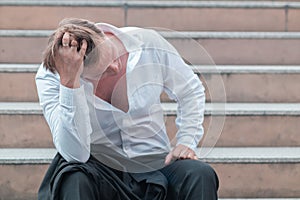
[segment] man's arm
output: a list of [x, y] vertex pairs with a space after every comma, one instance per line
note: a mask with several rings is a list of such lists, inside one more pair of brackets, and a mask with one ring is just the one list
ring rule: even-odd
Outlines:
[[195, 151], [203, 135], [203, 127], [202, 125], [204, 117], [205, 97], [205, 89], [197, 75], [192, 70], [183, 60], [173, 47], [169, 43], [166, 48], [164, 54], [165, 64], [163, 67], [163, 72], [165, 92], [172, 98], [176, 100], [178, 104], [176, 123], [178, 130], [176, 135], [177, 143], [175, 147], [168, 155], [165, 161], [167, 165], [171, 160], [179, 158], [186, 159], [197, 159]]
[[67, 45], [64, 46], [60, 45], [55, 58], [58, 74], [54, 74], [41, 66], [36, 76], [36, 83], [41, 106], [42, 106], [44, 115], [49, 125], [53, 138], [54, 145], [60, 154], [68, 161], [86, 162], [90, 155], [90, 135], [92, 131], [90, 123], [88, 106], [86, 100], [83, 86], [80, 87], [80, 83], [79, 81], [83, 66], [83, 58], [86, 44], [82, 44], [83, 48], [79, 51], [77, 51], [77, 43], [72, 41], [69, 36], [62, 36], [62, 44], [72, 44], [74, 47]]

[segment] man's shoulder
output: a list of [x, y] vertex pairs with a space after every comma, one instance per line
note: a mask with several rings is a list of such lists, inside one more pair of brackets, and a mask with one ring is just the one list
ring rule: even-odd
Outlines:
[[156, 52], [162, 52], [166, 53], [166, 52], [178, 55], [178, 53], [174, 46], [161, 35], [157, 30], [150, 28], [130, 27], [124, 27], [120, 30], [127, 34], [139, 41], [143, 43], [143, 48], [148, 49], [153, 49], [160, 50]]
[[136, 27], [130, 26], [126, 26], [128, 27], [123, 27], [119, 29], [123, 32], [130, 33], [128, 34], [132, 33], [147, 34], [157, 34], [157, 33], [154, 29], [148, 28]]
[[156, 43], [161, 40], [163, 40], [162, 36], [155, 30], [153, 29], [148, 28], [132, 27], [125, 27], [121, 28], [121, 30], [126, 33], [141, 41], [145, 43], [151, 43], [155, 42]]
[[50, 70], [47, 70], [42, 62], [39, 67], [35, 76], [35, 79], [44, 79], [44, 80], [48, 79], [52, 79], [59, 80], [59, 74], [57, 73], [50, 72]]

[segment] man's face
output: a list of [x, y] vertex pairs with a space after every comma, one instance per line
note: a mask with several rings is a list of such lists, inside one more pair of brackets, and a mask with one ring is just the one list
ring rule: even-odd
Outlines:
[[90, 53], [89, 54], [87, 59], [92, 59], [92, 61], [89, 65], [84, 67], [81, 77], [89, 81], [96, 82], [94, 81], [99, 81], [100, 78], [103, 77], [110, 67], [119, 57], [118, 49], [117, 47], [111, 38], [106, 37], [105, 36], [103, 41], [99, 41], [94, 50]]

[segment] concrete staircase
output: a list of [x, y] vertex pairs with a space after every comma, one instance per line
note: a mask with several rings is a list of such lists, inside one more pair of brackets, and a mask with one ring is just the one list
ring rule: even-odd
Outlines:
[[[270, 2], [260, 1], [185, 1], [83, 1], [77, 0], [69, 1], [1, 0], [0, 5], [0, 160], [0, 200], [25, 199], [36, 199], [37, 190], [51, 160], [55, 154], [49, 129], [42, 115], [36, 92], [34, 77], [47, 41], [47, 37], [63, 17], [78, 17], [111, 23], [117, 26], [161, 27], [159, 32], [177, 47], [186, 60], [194, 64], [193, 69], [199, 76], [207, 87], [207, 101], [204, 126], [207, 133], [204, 138], [197, 153], [201, 159], [211, 164], [216, 170], [220, 179], [219, 197], [224, 200], [254, 199], [259, 200], [300, 199], [300, 92], [300, 84], [296, 84], [300, 77], [300, 3], [296, 1], [274, 1]], [[162, 96], [164, 102], [165, 118], [170, 139], [174, 138], [176, 131], [174, 120], [176, 116], [174, 103]], [[199, 56], [199, 52], [190, 48], [195, 46], [195, 41], [207, 51], [214, 62], [203, 60], [203, 56]], [[225, 102], [220, 90], [215, 91], [208, 87], [222, 80], [227, 98]], [[220, 123], [222, 130], [220, 135], [213, 125], [213, 119]]]

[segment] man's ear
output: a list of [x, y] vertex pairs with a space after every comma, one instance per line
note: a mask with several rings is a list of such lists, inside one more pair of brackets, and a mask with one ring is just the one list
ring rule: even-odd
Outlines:
[[108, 74], [106, 75], [114, 75], [120, 72], [120, 69], [117, 63], [118, 62], [113, 62], [115, 63], [110, 64], [107, 68], [105, 72]]

